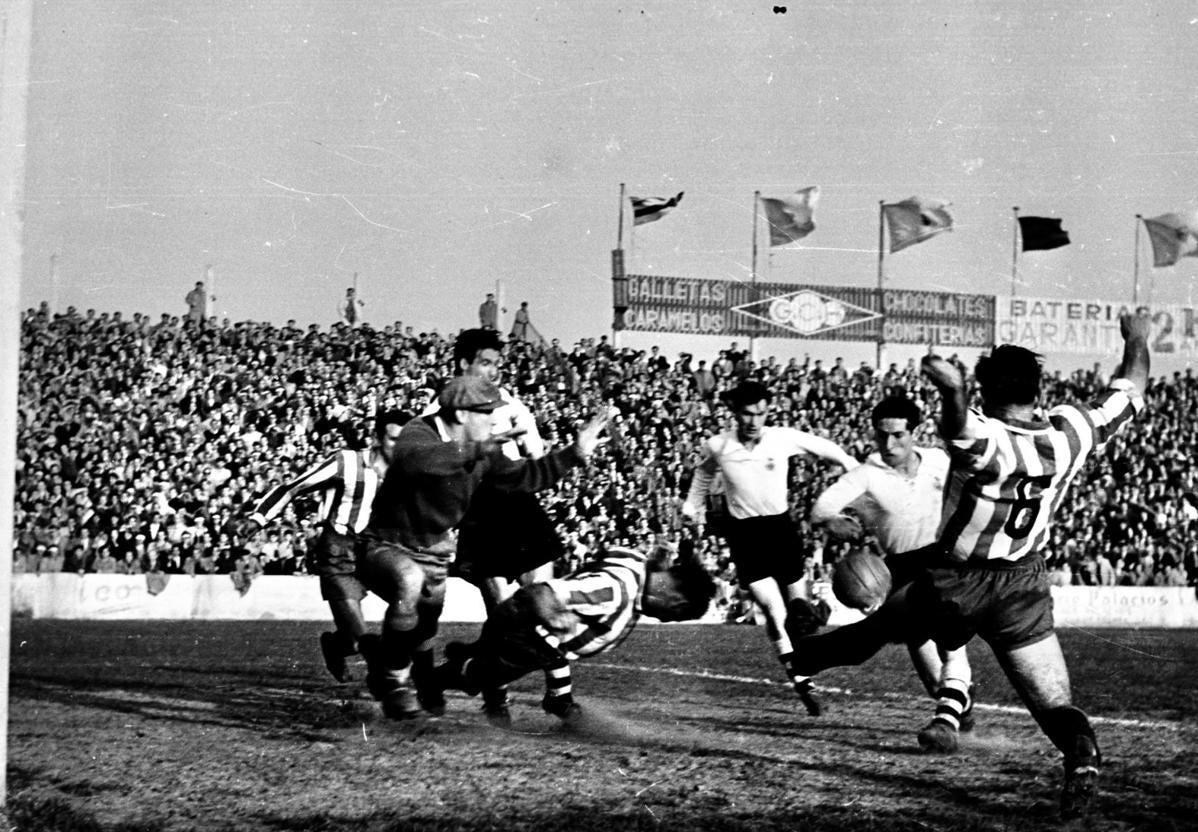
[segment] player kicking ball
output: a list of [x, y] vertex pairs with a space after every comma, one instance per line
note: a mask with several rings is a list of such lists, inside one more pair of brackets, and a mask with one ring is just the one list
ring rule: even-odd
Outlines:
[[[472, 643], [452, 642], [445, 647], [446, 661], [437, 667], [436, 677], [443, 689], [457, 689], [473, 696], [485, 689], [507, 685], [529, 673], [605, 652], [624, 640], [643, 614], [664, 622], [691, 620], [703, 616], [716, 592], [715, 583], [695, 557], [681, 557], [671, 564], [675, 552], [663, 547], [648, 556], [634, 549], [611, 547], [567, 577], [528, 584], [496, 607], [485, 622], [478, 640]], [[562, 717], [568, 725], [581, 720], [584, 710], [575, 706]]]
[[[1035, 407], [1041, 392], [1042, 369], [1038, 355], [1018, 346], [1001, 345], [979, 360], [975, 373], [981, 396], [981, 409], [970, 409], [968, 387], [961, 371], [945, 359], [927, 355], [922, 370], [941, 393], [940, 431], [950, 450], [951, 464], [938, 541], [906, 592], [906, 610], [888, 603], [864, 621], [860, 633], [884, 627], [932, 637], [941, 648], [958, 649], [977, 634], [991, 647], [1002, 670], [1046, 736], [1062, 752], [1065, 772], [1060, 808], [1066, 820], [1086, 815], [1095, 800], [1101, 757], [1095, 732], [1085, 712], [1073, 705], [1068, 670], [1054, 626], [1052, 597], [1042, 550], [1049, 539], [1053, 513], [1073, 479], [1144, 406], [1143, 393], [1148, 381], [1150, 317], [1142, 313], [1120, 317], [1125, 348], [1120, 368], [1107, 390], [1087, 406], [1064, 403], [1041, 415]], [[819, 635], [802, 640], [796, 651], [802, 672], [814, 674], [823, 668], [850, 663], [836, 641]]]

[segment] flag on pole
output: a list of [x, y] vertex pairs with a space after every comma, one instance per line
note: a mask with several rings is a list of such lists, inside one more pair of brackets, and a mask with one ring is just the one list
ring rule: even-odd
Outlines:
[[1071, 241], [1067, 231], [1062, 229], [1062, 219], [1054, 218], [1027, 216], [1019, 216], [1018, 220], [1022, 242], [1022, 251], [1049, 250], [1069, 245]]
[[891, 244], [889, 252], [893, 253], [922, 242], [942, 232], [951, 230], [953, 226], [953, 219], [947, 208], [949, 203], [934, 199], [927, 199], [914, 196], [903, 201], [883, 205], [883, 211], [889, 227]]
[[761, 201], [770, 229], [770, 246], [785, 245], [799, 240], [811, 233], [815, 228], [813, 215], [820, 193], [818, 185], [799, 189], [794, 195], [777, 198], [762, 197]]
[[1172, 266], [1182, 257], [1198, 257], [1198, 211], [1186, 214], [1168, 213], [1152, 218], [1143, 218], [1143, 222], [1148, 232], [1153, 249], [1154, 267]]
[[679, 204], [683, 196], [683, 192], [679, 192], [676, 196], [669, 198], [647, 197], [631, 197], [634, 219], [634, 226], [656, 221], [660, 219], [668, 212]]

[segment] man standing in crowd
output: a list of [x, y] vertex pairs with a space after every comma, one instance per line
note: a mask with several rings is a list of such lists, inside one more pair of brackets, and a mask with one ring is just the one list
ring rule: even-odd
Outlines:
[[194, 288], [184, 297], [188, 308], [187, 317], [192, 324], [201, 324], [207, 317], [208, 296], [203, 281], [197, 281]]
[[249, 539], [280, 514], [299, 495], [321, 491], [320, 534], [312, 551], [314, 571], [319, 577], [322, 598], [329, 604], [336, 631], [321, 633], [320, 646], [327, 669], [336, 680], [343, 683], [349, 679], [347, 658], [360, 652], [362, 636], [368, 631], [360, 606], [366, 590], [356, 574], [356, 537], [366, 529], [370, 517], [372, 501], [391, 461], [400, 431], [411, 417], [398, 411], [383, 411], [376, 417], [371, 448], [364, 450], [342, 450], [330, 456], [314, 467], [268, 492], [238, 529], [245, 540]]
[[360, 308], [364, 306], [364, 302], [357, 297], [355, 288], [351, 287], [346, 289], [346, 296], [340, 306], [340, 314], [342, 319], [348, 326], [352, 328], [356, 326], [360, 319]]
[[[493, 414], [504, 402], [497, 387], [479, 375], [461, 375], [450, 380], [438, 396], [439, 413], [413, 420], [401, 432], [391, 465], [375, 499], [365, 549], [359, 560], [359, 573], [366, 587], [388, 602], [379, 649], [367, 651], [368, 689], [382, 703], [385, 715], [398, 719], [418, 718], [424, 709], [433, 714], [444, 708], [429, 680], [418, 678], [424, 669], [412, 667], [413, 656], [419, 651], [430, 651], [444, 600], [447, 569], [456, 549], [453, 531], [459, 526], [476, 492], [484, 484], [501, 490], [530, 492], [548, 488], [560, 480], [570, 468], [583, 465], [598, 445], [608, 417], [605, 411], [582, 428], [574, 444], [536, 459], [513, 461], [505, 456], [492, 436]], [[414, 686], [419, 686], [426, 699], [422, 704]]]
[[513, 340], [530, 342], [538, 340], [531, 324], [528, 308], [528, 301], [523, 301], [514, 316], [512, 329], [509, 337]]
[[[623, 547], [612, 547], [567, 577], [528, 584], [490, 612], [479, 639], [471, 644], [453, 642], [446, 646], [447, 661], [436, 669], [439, 689], [456, 688], [473, 695], [488, 687], [504, 686], [537, 669], [543, 669], [601, 653], [621, 643], [643, 613], [664, 622], [698, 619], [705, 613], [715, 593], [715, 582], [693, 555], [671, 566], [672, 550], [657, 549], [647, 563], [644, 553]], [[582, 718], [581, 709], [562, 716], [569, 723]]]
[[[938, 543], [925, 551], [924, 565], [908, 590], [906, 605], [887, 604], [856, 627], [873, 644], [877, 631], [930, 635], [942, 649], [957, 649], [979, 634], [992, 648], [1001, 667], [1044, 733], [1065, 756], [1061, 809], [1067, 819], [1086, 814], [1095, 797], [1101, 757], [1096, 737], [1086, 714], [1072, 704], [1068, 671], [1055, 630], [1049, 581], [1041, 551], [1050, 536], [1052, 516], [1070, 484], [1090, 458], [1102, 452], [1107, 442], [1143, 408], [1142, 394], [1148, 382], [1150, 317], [1140, 313], [1120, 318], [1125, 345], [1121, 366], [1105, 392], [1087, 407], [1060, 404], [1040, 419], [1034, 407], [1041, 391], [1042, 368], [1037, 354], [1015, 345], [1001, 345], [979, 360], [975, 373], [982, 400], [981, 412], [969, 408], [965, 378], [958, 367], [936, 355], [923, 358], [923, 370], [941, 394], [940, 433], [948, 443], [952, 461]], [[798, 654], [802, 671], [810, 673], [845, 663], [846, 644], [837, 632], [801, 639]]]
[[810, 679], [793, 668], [794, 651], [786, 627], [788, 606], [803, 606], [805, 563], [799, 555], [802, 548], [797, 528], [789, 510], [788, 489], [789, 458], [802, 454], [811, 454], [852, 471], [859, 463], [832, 441], [793, 428], [766, 425], [772, 397], [768, 389], [758, 382], [744, 381], [726, 395], [737, 426], [705, 441], [682, 512], [689, 522], [701, 524], [708, 492], [717, 471], [723, 474], [729, 515], [726, 526], [726, 537], [740, 586], [748, 591], [765, 616], [767, 635], [809, 714], [818, 715], [822, 708], [813, 695]]
[[[553, 578], [553, 563], [565, 553], [553, 524], [533, 493], [501, 490], [485, 484], [477, 491], [461, 524], [454, 567], [461, 576], [480, 589], [488, 614], [514, 593], [519, 586]], [[511, 460], [540, 459], [546, 452], [533, 413], [504, 387], [498, 389], [504, 403], [493, 412], [493, 437], [504, 455]], [[503, 345], [496, 330], [484, 329], [463, 330], [455, 340], [453, 358], [455, 374], [482, 378], [497, 385], [501, 370]], [[570, 666], [564, 661], [546, 668], [546, 694], [541, 705], [548, 712], [564, 719], [576, 706], [572, 699]], [[506, 685], [483, 689], [483, 709], [491, 723], [501, 726], [510, 725], [510, 712]], [[431, 653], [418, 652], [414, 658], [417, 678], [433, 663]]]
[[[811, 512], [812, 524], [837, 539], [861, 542], [863, 530], [873, 534], [886, 557], [893, 576], [892, 593], [902, 592], [915, 575], [900, 556], [936, 542], [949, 466], [949, 455], [937, 448], [915, 447], [913, 432], [924, 419], [917, 404], [907, 396], [892, 395], [877, 403], [871, 414], [876, 450], [861, 466], [844, 474], [817, 498]], [[919, 734], [920, 745], [930, 751], [955, 752], [958, 730], [972, 729], [971, 671], [965, 647], [950, 651], [941, 650], [930, 638], [915, 638], [907, 646], [919, 678], [937, 704], [935, 718]]]
[[487, 293], [484, 301], [480, 306], [478, 311], [479, 319], [479, 326], [485, 329], [498, 330], [498, 306], [493, 293]]

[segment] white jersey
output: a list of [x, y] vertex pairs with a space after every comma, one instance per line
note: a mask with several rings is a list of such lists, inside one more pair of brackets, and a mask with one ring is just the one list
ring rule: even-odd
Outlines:
[[[545, 444], [538, 431], [535, 418], [527, 406], [514, 396], [505, 388], [500, 388], [500, 396], [504, 403], [492, 413], [494, 421], [492, 431], [493, 436], [503, 434], [513, 430], [522, 430], [526, 432], [515, 439], [504, 442], [501, 446], [504, 455], [513, 460], [528, 458], [536, 459], [545, 455]], [[421, 415], [426, 416], [438, 413], [440, 408], [434, 399]]]
[[866, 529], [875, 535], [886, 554], [909, 552], [937, 541], [943, 503], [943, 492], [949, 475], [950, 459], [945, 451], [933, 448], [914, 448], [920, 463], [912, 477], [885, 464], [878, 453], [871, 454], [863, 465], [843, 475], [817, 498], [811, 513], [812, 523], [818, 524], [840, 514], [850, 506], [859, 514]]
[[734, 519], [778, 515], [789, 511], [787, 482], [789, 458], [801, 454], [813, 454], [839, 463], [847, 469], [856, 468], [858, 463], [831, 441], [791, 427], [767, 426], [762, 429], [760, 440], [750, 448], [738, 439], [736, 430], [727, 431], [706, 440], [683, 511], [690, 516], [700, 516], [714, 473], [722, 472], [729, 512]]

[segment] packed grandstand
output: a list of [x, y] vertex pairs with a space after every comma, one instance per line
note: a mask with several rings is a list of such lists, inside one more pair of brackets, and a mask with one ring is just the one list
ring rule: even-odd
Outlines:
[[[452, 371], [452, 337], [405, 326], [303, 326], [209, 319], [198, 324], [170, 316], [49, 310], [46, 303], [22, 315], [13, 564], [16, 572], [304, 574], [306, 547], [317, 531], [315, 507], [300, 500], [253, 540], [241, 540], [232, 530], [261, 494], [335, 450], [367, 441], [372, 417], [383, 408], [419, 414]], [[884, 394], [903, 390], [918, 402], [927, 417], [918, 441], [935, 444], [936, 393], [920, 378], [916, 365], [845, 368], [841, 362], [754, 360], [732, 346], [710, 356], [662, 356], [655, 350], [617, 349], [602, 335], [565, 347], [553, 342], [508, 344], [503, 383], [530, 406], [548, 445], [567, 443], [583, 416], [608, 403], [621, 413], [592, 467], [541, 497], [566, 544], [565, 572], [599, 545], [644, 546], [660, 535], [676, 539], [690, 470], [703, 437], [725, 426], [728, 416], [718, 394], [746, 377], [760, 380], [774, 390], [773, 420], [827, 436], [861, 459], [870, 452], [869, 407]], [[1147, 410], [1077, 482], [1060, 508], [1047, 554], [1055, 584], [1198, 586], [1198, 497], [1191, 460], [1198, 452], [1198, 426], [1191, 417], [1198, 394], [1198, 380], [1188, 371], [1150, 383]], [[1091, 398], [1106, 382], [1097, 368], [1050, 376], [1044, 405]], [[805, 518], [815, 497], [836, 473], [800, 459], [793, 464], [791, 497], [797, 518]], [[725, 585], [722, 602], [734, 620], [749, 608], [736, 598], [732, 568], [718, 533], [699, 541], [707, 564]], [[810, 574], [821, 578], [842, 550], [828, 546], [802, 521]], [[720, 504], [712, 501], [709, 530], [718, 531]]]

